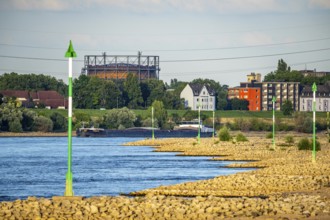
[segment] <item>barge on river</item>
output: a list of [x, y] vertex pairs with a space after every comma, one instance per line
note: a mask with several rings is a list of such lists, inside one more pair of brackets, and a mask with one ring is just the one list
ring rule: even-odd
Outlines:
[[[76, 130], [77, 137], [131, 137], [152, 138], [152, 130], [154, 130], [154, 134], [155, 138], [162, 138], [183, 137], [181, 138], [188, 137], [198, 137], [198, 121], [192, 121], [190, 122], [183, 122], [172, 130], [162, 130], [157, 128], [145, 127], [138, 127], [130, 128], [122, 130], [116, 130], [97, 128], [91, 127], [93, 128], [80, 128]], [[212, 137], [214, 130], [211, 128], [201, 125], [200, 126], [200, 137]]]

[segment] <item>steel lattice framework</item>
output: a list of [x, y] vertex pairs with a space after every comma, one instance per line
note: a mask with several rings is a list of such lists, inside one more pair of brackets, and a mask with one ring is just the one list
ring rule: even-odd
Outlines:
[[107, 55], [104, 53], [101, 55], [86, 55], [84, 58], [84, 67], [81, 72], [91, 76], [95, 76], [104, 79], [121, 80], [125, 80], [128, 74], [132, 73], [136, 75], [140, 81], [153, 78], [155, 79], [159, 79], [159, 70], [160, 72], [159, 63], [159, 56], [147, 56], [141, 55], [141, 51], [136, 55]]

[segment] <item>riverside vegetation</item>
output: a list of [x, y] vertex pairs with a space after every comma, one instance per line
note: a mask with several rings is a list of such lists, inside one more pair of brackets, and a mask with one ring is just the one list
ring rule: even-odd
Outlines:
[[[316, 162], [312, 163], [311, 151], [298, 150], [296, 144], [307, 135], [300, 133], [290, 133], [290, 142], [286, 141], [287, 132], [276, 134], [276, 146], [273, 150], [271, 139], [265, 139], [264, 133], [250, 132], [244, 134], [248, 140], [244, 142], [238, 142], [233, 138], [229, 141], [221, 141], [211, 138], [202, 139], [198, 146], [196, 139], [171, 139], [145, 140], [126, 144], [132, 146], [154, 146], [157, 152], [179, 152], [177, 156], [210, 156], [210, 159], [234, 161], [229, 167], [253, 167], [259, 169], [227, 176], [221, 176], [211, 179], [154, 188], [131, 193], [129, 198], [125, 196], [111, 197], [106, 196], [86, 198], [78, 197], [71, 198], [61, 197], [55, 197], [51, 199], [30, 197], [26, 200], [20, 200], [0, 203], [0, 219], [306, 219], [330, 219], [330, 168], [327, 161], [330, 156], [330, 148], [326, 135], [322, 133], [318, 134], [318, 140], [322, 148], [317, 152]], [[242, 160], [249, 161], [248, 163], [233, 163]], [[235, 132], [231, 132], [232, 137], [236, 137]]]

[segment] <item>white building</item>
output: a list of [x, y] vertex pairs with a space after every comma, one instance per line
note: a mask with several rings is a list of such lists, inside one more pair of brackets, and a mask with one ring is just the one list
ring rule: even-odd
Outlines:
[[190, 83], [186, 85], [186, 86], [182, 91], [179, 97], [185, 100], [185, 107], [188, 108], [188, 107], [192, 110], [198, 110], [199, 104], [200, 106], [202, 111], [212, 111], [216, 109], [215, 102], [215, 92], [211, 87], [207, 85], [195, 84]]
[[[319, 85], [317, 86], [316, 97], [316, 111], [321, 112], [326, 112], [330, 111], [330, 106], [329, 108], [330, 100], [330, 85], [329, 83], [325, 85]], [[313, 94], [312, 87], [310, 86], [305, 86], [302, 91], [300, 98], [300, 111], [312, 111], [313, 109]]]

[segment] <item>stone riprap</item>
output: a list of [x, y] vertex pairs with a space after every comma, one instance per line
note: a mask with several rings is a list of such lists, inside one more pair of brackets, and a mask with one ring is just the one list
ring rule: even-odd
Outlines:
[[[130, 145], [155, 146], [155, 150], [162, 152], [166, 151], [177, 152], [181, 156], [209, 156], [213, 160], [245, 160], [251, 162], [245, 163], [234, 163], [227, 167], [256, 167], [261, 169], [225, 176], [221, 176], [211, 179], [154, 188], [131, 193], [134, 197], [119, 196], [115, 197], [68, 198], [62, 197], [50, 199], [30, 197], [26, 200], [18, 200], [11, 202], [0, 202], [0, 219], [225, 219], [323, 219], [330, 219], [330, 148], [325, 134], [319, 134], [318, 139], [321, 144], [321, 151], [317, 152], [316, 164], [312, 162], [311, 151], [298, 151], [296, 146], [288, 146], [278, 138], [276, 148], [272, 149], [271, 139], [267, 139], [257, 135], [247, 133], [249, 142], [219, 142], [215, 139], [202, 139], [199, 145], [195, 139], [175, 139], [145, 140], [127, 144]], [[299, 133], [296, 138], [296, 142], [301, 138]]]

